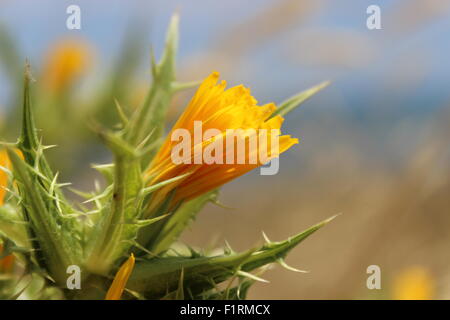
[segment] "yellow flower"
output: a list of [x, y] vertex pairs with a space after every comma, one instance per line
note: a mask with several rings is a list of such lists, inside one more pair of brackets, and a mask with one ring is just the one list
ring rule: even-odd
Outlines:
[[[185, 178], [176, 181], [160, 189], [154, 194], [148, 211], [150, 215], [153, 210], [158, 208], [171, 191], [177, 188], [173, 199], [172, 206], [183, 200], [188, 200], [214, 189], [246, 173], [282, 153], [299, 141], [287, 135], [280, 136], [280, 129], [284, 119], [280, 116], [270, 117], [276, 109], [275, 104], [271, 103], [258, 107], [256, 99], [251, 96], [250, 90], [241, 85], [226, 89], [226, 81], [217, 84], [220, 73], [214, 72], [203, 81], [186, 109], [174, 126], [146, 172], [150, 185], [182, 175], [187, 174]], [[180, 129], [186, 130], [195, 137], [196, 132], [195, 123], [201, 121], [202, 131], [206, 133], [209, 129], [216, 130], [217, 134], [211, 137], [205, 137], [200, 141], [194, 142], [190, 151], [185, 156], [186, 163], [174, 163], [171, 156], [178, 142], [172, 140], [172, 134]], [[239, 143], [246, 145], [245, 163], [229, 163], [225, 158], [230, 155], [230, 149], [225, 141], [232, 136], [227, 130], [253, 129], [260, 140], [257, 145], [250, 142], [252, 134], [242, 133], [232, 139], [233, 150], [237, 150]], [[202, 156], [202, 152], [208, 147], [215, 148], [220, 142], [220, 146], [222, 163], [199, 163], [191, 160]], [[278, 148], [272, 150], [272, 138], [277, 138]], [[259, 157], [265, 151], [265, 162]], [[267, 142], [265, 149], [260, 142]], [[256, 162], [249, 161], [258, 157]], [[236, 159], [234, 153], [231, 158]]]
[[[6, 191], [5, 189], [7, 186], [8, 180], [8, 176], [6, 172], [0, 168], [0, 206], [2, 206], [4, 202], [4, 199]], [[0, 150], [0, 166], [5, 168], [9, 168], [10, 164], [8, 156], [6, 150]]]
[[407, 269], [398, 275], [395, 279], [393, 289], [393, 299], [398, 300], [430, 300], [433, 298], [434, 290], [434, 283], [433, 279], [428, 270], [420, 266], [415, 266]]
[[68, 39], [56, 43], [54, 47], [52, 47], [47, 55], [43, 71], [43, 83], [47, 90], [51, 92], [59, 92], [70, 86], [78, 76], [82, 75], [89, 65], [92, 56], [90, 47], [83, 41], [76, 39]]
[[134, 254], [131, 255], [127, 260], [120, 268], [116, 274], [114, 279], [106, 295], [105, 300], [120, 300], [120, 299], [125, 288], [127, 282], [133, 270], [135, 262]]

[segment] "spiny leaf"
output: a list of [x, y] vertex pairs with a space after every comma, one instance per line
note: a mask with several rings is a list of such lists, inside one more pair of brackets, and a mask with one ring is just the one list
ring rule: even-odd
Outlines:
[[99, 274], [106, 275], [113, 267], [116, 261], [126, 254], [136, 238], [140, 226], [136, 223], [140, 217], [144, 198], [142, 194], [143, 185], [140, 159], [136, 156], [134, 148], [132, 147], [118, 135], [110, 132], [103, 132], [102, 136], [107, 144], [112, 150], [114, 154], [114, 175], [112, 187], [113, 191], [108, 193], [109, 202], [104, 205], [101, 209], [98, 222], [90, 234], [87, 247], [88, 255], [86, 265], [89, 271]]
[[175, 257], [159, 258], [152, 259], [148, 261], [141, 261], [137, 263], [133, 272], [128, 282], [128, 288], [136, 291], [143, 292], [147, 298], [157, 298], [165, 295], [166, 292], [171, 292], [177, 290], [179, 282], [180, 272], [183, 268], [184, 276], [184, 288], [194, 294], [198, 294], [203, 291], [211, 289], [214, 283], [221, 282], [234, 275], [240, 265], [250, 256], [252, 252], [245, 252], [245, 253], [229, 256], [190, 258]]
[[192, 174], [191, 172], [185, 174], [177, 176], [173, 178], [168, 179], [155, 184], [149, 187], [143, 188], [142, 190], [142, 194], [146, 196], [167, 185], [177, 181], [180, 180], [181, 180]]
[[278, 115], [283, 116], [296, 108], [301, 104], [321, 90], [329, 85], [331, 83], [328, 81], [321, 83], [298, 94], [282, 102], [279, 106], [269, 118], [269, 119], [274, 117]]
[[22, 132], [19, 141], [19, 145], [21, 148], [28, 163], [32, 163], [32, 160], [34, 160], [33, 150], [37, 150], [39, 143], [32, 111], [31, 112], [30, 89], [31, 73], [29, 64], [27, 64], [25, 68], [24, 84], [23, 99], [23, 107], [22, 128]]
[[19, 183], [19, 190], [23, 199], [22, 204], [27, 218], [30, 222], [29, 227], [29, 231], [32, 238], [37, 238], [32, 242], [41, 266], [47, 269], [54, 278], [60, 282], [64, 282], [66, 277], [65, 268], [72, 263], [73, 257], [79, 249], [76, 243], [73, 242], [72, 235], [69, 237], [63, 233], [64, 225], [71, 222], [54, 214], [55, 208], [46, 199], [45, 192], [42, 188], [38, 188], [34, 180], [32, 171], [27, 165], [14, 151], [7, 149], [8, 155], [13, 165], [15, 178]]
[[3, 205], [5, 206], [0, 207], [0, 234], [10, 239], [18, 245], [21, 246], [28, 246], [27, 232], [26, 230], [28, 223], [19, 215], [18, 210], [8, 205]]
[[[27, 63], [25, 70], [23, 98], [22, 125], [21, 135], [18, 141], [18, 147], [22, 153], [26, 163], [34, 168], [34, 174], [39, 177], [37, 180], [38, 184], [42, 185], [44, 189], [49, 190], [51, 184], [55, 177], [47, 161], [43, 152], [47, 147], [42, 145], [37, 135], [37, 131], [31, 106], [30, 89], [30, 82], [32, 78], [30, 68], [30, 67]], [[61, 203], [63, 211], [69, 213], [73, 211], [73, 209], [65, 198], [59, 187], [55, 187], [54, 191]]]
[[251, 257], [242, 265], [242, 270], [247, 271], [251, 271], [266, 264], [275, 262], [280, 259], [284, 258], [290, 250], [291, 250], [308, 237], [315, 232], [334, 219], [337, 216], [334, 216], [319, 223], [296, 235], [284, 241], [278, 242], [273, 242], [267, 243], [261, 248], [253, 253]]
[[265, 265], [275, 262], [281, 258], [285, 257], [287, 253], [305, 239], [334, 218], [334, 216], [284, 241], [278, 242], [271, 242], [256, 250], [250, 250], [242, 253], [209, 257], [198, 257], [194, 258], [186, 257], [172, 257], [156, 258], [149, 260], [144, 260], [137, 263], [134, 271], [129, 280], [129, 289], [144, 292], [147, 298], [155, 298], [159, 296], [163, 296], [166, 292], [172, 292], [178, 288], [180, 270], [184, 269], [184, 279], [185, 287], [194, 297], [215, 287], [215, 284], [222, 282], [234, 276], [244, 276], [253, 280], [263, 280], [249, 272]]
[[162, 77], [164, 80], [168, 80], [173, 81], [175, 77], [175, 61], [178, 45], [179, 14], [176, 13], [172, 15], [166, 37], [165, 49], [163, 55], [159, 64], [157, 67], [158, 68], [156, 76], [158, 78]]
[[11, 148], [7, 148], [8, 154], [13, 166], [14, 175], [19, 184], [20, 201], [26, 221], [30, 221], [28, 229], [36, 255], [37, 261], [51, 273], [54, 278], [60, 282], [65, 280], [64, 266], [79, 258], [81, 251], [79, 240], [80, 232], [79, 226], [71, 216], [76, 212], [65, 198], [61, 190], [61, 184], [57, 184], [57, 179], [46, 160], [44, 150], [49, 148], [42, 144], [38, 137], [31, 106], [30, 89], [31, 74], [29, 65], [26, 65], [24, 81], [22, 127], [21, 135], [17, 145], [23, 155], [24, 161]]

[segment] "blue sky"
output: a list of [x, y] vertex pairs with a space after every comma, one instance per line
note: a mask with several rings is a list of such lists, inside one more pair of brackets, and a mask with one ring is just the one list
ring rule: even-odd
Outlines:
[[[450, 21], [447, 7], [427, 21], [398, 32], [399, 25], [405, 24], [401, 14], [408, 10], [408, 1], [348, 1], [319, 1], [320, 7], [306, 18], [300, 18], [286, 29], [259, 43], [243, 54], [236, 63], [235, 77], [249, 85], [262, 101], [279, 100], [304, 88], [326, 79], [334, 80], [329, 99], [335, 95], [344, 100], [345, 107], [363, 110], [382, 107], [400, 112], [422, 112], [445, 107], [449, 98], [447, 85], [450, 81], [449, 42]], [[172, 12], [178, 10], [181, 15], [181, 36], [179, 60], [181, 65], [192, 56], [209, 50], [218, 37], [236, 28], [244, 21], [276, 5], [278, 1], [260, 0], [251, 1], [231, 0], [224, 2], [203, 0], [175, 1], [74, 0], [70, 1], [52, 0], [31, 1], [23, 0], [5, 0], [0, 6], [0, 22], [14, 37], [23, 56], [29, 58], [33, 64], [39, 65], [46, 50], [57, 39], [76, 34], [86, 38], [95, 45], [101, 58], [97, 62], [106, 69], [117, 53], [126, 29], [130, 22], [140, 21], [149, 33], [142, 41], [147, 49], [152, 45], [160, 53], [167, 24]], [[320, 41], [335, 39], [337, 49], [350, 48], [350, 56], [343, 59], [364, 60], [355, 66], [351, 66], [329, 63], [329, 56], [314, 62], [314, 56], [321, 52]], [[82, 31], [70, 31], [65, 28], [66, 9], [69, 4], [78, 4], [82, 11]], [[369, 4], [381, 5], [383, 30], [368, 31], [365, 25], [367, 15], [365, 11]], [[0, 68], [0, 104], [5, 105], [10, 91]], [[326, 36], [318, 39], [317, 43], [301, 42], [316, 32]], [[341, 46], [339, 36], [351, 35]], [[420, 16], [409, 18], [415, 22]], [[357, 44], [352, 43], [353, 38], [359, 40]], [[144, 75], [147, 66], [143, 64]], [[300, 59], [306, 56], [305, 63]], [[364, 55], [371, 56], [365, 60]]]

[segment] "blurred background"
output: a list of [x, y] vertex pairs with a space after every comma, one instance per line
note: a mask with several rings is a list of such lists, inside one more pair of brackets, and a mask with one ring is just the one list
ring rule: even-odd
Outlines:
[[[450, 4], [448, 0], [345, 1], [319, 0], [137, 1], [40, 0], [0, 0], [0, 131], [2, 139], [14, 141], [19, 131], [20, 94], [24, 60], [29, 59], [36, 82], [33, 94], [38, 123], [46, 144], [57, 144], [58, 148], [49, 151], [52, 163], [65, 181], [75, 181], [75, 187], [92, 190], [96, 175], [89, 164], [108, 162], [110, 155], [85, 124], [91, 117], [105, 123], [113, 123], [114, 97], [129, 109], [139, 105], [150, 83], [150, 48], [159, 56], [164, 44], [165, 31], [172, 13], [177, 11], [181, 14], [178, 78], [183, 81], [202, 79], [215, 70], [232, 85], [244, 83], [261, 103], [278, 102], [326, 79], [333, 83], [287, 117], [284, 131], [302, 141], [282, 156], [279, 173], [274, 176], [261, 176], [257, 170], [222, 188], [221, 202], [233, 209], [209, 205], [183, 237], [183, 241], [198, 247], [222, 245], [226, 239], [236, 251], [262, 242], [261, 230], [272, 240], [281, 240], [337, 213], [341, 215], [294, 250], [287, 259], [288, 264], [311, 273], [295, 274], [276, 265], [263, 276], [272, 283], [255, 285], [249, 296], [254, 299], [390, 299], [413, 298], [450, 299], [450, 59]], [[367, 30], [367, 7], [373, 3], [381, 7], [381, 30]], [[68, 30], [66, 8], [73, 3], [81, 7], [81, 30]], [[381, 290], [367, 290], [368, 265], [378, 265], [381, 269]], [[195, 91], [191, 90], [176, 96], [170, 114], [170, 122], [174, 121]]]

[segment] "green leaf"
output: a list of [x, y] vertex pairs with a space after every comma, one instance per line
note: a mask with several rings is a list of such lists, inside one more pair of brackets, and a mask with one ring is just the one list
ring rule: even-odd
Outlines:
[[152, 75], [158, 80], [167, 81], [167, 83], [171, 83], [175, 78], [175, 73], [176, 55], [178, 47], [179, 35], [179, 17], [178, 12], [172, 15], [171, 19], [167, 33], [165, 47], [163, 55], [156, 69], [156, 73]]
[[291, 250], [308, 237], [334, 219], [336, 216], [327, 219], [288, 239], [284, 241], [278, 242], [271, 242], [267, 243], [261, 248], [253, 253], [251, 257], [242, 265], [242, 271], [251, 271], [264, 265], [271, 263], [276, 262], [280, 259], [283, 259], [288, 253]]
[[[224, 281], [234, 276], [244, 276], [249, 279], [249, 272], [268, 264], [275, 262], [286, 256], [288, 252], [309, 236], [322, 227], [334, 218], [334, 216], [284, 241], [267, 243], [257, 250], [251, 250], [241, 253], [208, 257], [173, 257], [155, 258], [137, 262], [134, 270], [129, 280], [128, 285], [129, 289], [141, 292], [148, 298], [157, 298], [163, 296], [168, 292], [177, 291], [181, 269], [183, 269], [184, 283], [185, 292], [189, 292], [191, 297], [197, 296], [213, 288], [219, 283]], [[252, 276], [251, 280], [262, 280], [256, 276]]]
[[13, 174], [18, 184], [20, 202], [24, 218], [28, 222], [27, 230], [32, 241], [32, 246], [35, 251], [36, 259], [41, 267], [45, 270], [59, 283], [64, 283], [66, 278], [65, 266], [80, 262], [82, 251], [80, 244], [81, 231], [80, 226], [74, 217], [76, 212], [66, 200], [61, 190], [61, 185], [57, 183], [57, 176], [52, 171], [46, 160], [44, 153], [45, 147], [39, 141], [31, 107], [30, 90], [30, 68], [27, 64], [25, 73], [23, 99], [22, 131], [17, 145], [23, 155], [24, 161], [11, 147], [7, 148], [8, 156], [13, 166]]
[[[52, 171], [48, 163], [44, 154], [44, 149], [49, 148], [42, 145], [37, 135], [37, 131], [33, 114], [30, 95], [30, 82], [32, 78], [29, 64], [25, 68], [23, 99], [22, 124], [21, 136], [19, 138], [17, 145], [24, 157], [26, 163], [35, 169], [35, 173], [38, 177], [37, 179], [42, 186], [46, 189], [49, 190], [53, 181], [55, 181], [55, 175]], [[57, 206], [61, 207], [63, 212], [69, 214], [75, 211], [69, 204], [58, 185], [53, 190], [55, 198], [59, 199]]]
[[112, 150], [114, 154], [113, 179], [112, 192], [107, 193], [108, 200], [100, 210], [100, 215], [93, 230], [90, 233], [87, 245], [87, 252], [86, 267], [90, 272], [103, 275], [107, 275], [119, 259], [125, 256], [136, 239], [138, 231], [140, 227], [138, 220], [141, 214], [142, 204], [144, 197], [142, 193], [143, 185], [140, 161], [132, 147], [127, 144], [119, 135], [108, 132], [102, 132], [101, 135], [105, 142]]
[[22, 129], [21, 136], [19, 140], [19, 145], [28, 163], [34, 163], [34, 153], [38, 146], [39, 142], [37, 135], [37, 131], [35, 125], [33, 114], [31, 110], [30, 87], [31, 75], [30, 66], [26, 64], [25, 71], [24, 80], [23, 103]]
[[153, 299], [165, 296], [167, 292], [177, 291], [179, 285], [181, 269], [183, 270], [184, 284], [185, 291], [194, 294], [211, 289], [217, 283], [221, 282], [234, 275], [240, 265], [250, 257], [252, 251], [230, 256], [191, 258], [177, 257], [157, 258], [147, 261], [141, 261], [137, 263], [133, 272], [128, 282], [127, 287], [131, 290], [142, 292], [148, 298]]
[[168, 179], [160, 182], [149, 187], [142, 189], [142, 193], [145, 195], [148, 195], [165, 186], [172, 183], [185, 178], [186, 177], [192, 174], [193, 173], [185, 173], [187, 174], [180, 175], [173, 178]]
[[328, 86], [331, 83], [328, 81], [321, 83], [298, 94], [282, 102], [279, 106], [269, 118], [269, 119], [274, 117], [278, 115], [283, 116], [296, 108], [311, 97], [321, 90]]
[[45, 190], [36, 180], [37, 178], [34, 171], [13, 151], [8, 148], [7, 152], [13, 166], [15, 179], [18, 183], [18, 188], [22, 198], [21, 204], [29, 226], [30, 237], [32, 239], [32, 245], [36, 253], [36, 258], [40, 266], [47, 270], [52, 277], [59, 283], [65, 283], [66, 275], [65, 271], [68, 265], [74, 264], [74, 256], [77, 251], [78, 247], [71, 239], [73, 235], [67, 234], [67, 227], [63, 224], [69, 224], [69, 220], [55, 214], [56, 209]]
[[23, 220], [19, 213], [16, 209], [9, 205], [5, 205], [0, 208], [0, 234], [9, 239], [21, 247], [25, 247], [29, 246], [28, 240], [27, 229], [27, 222]]

